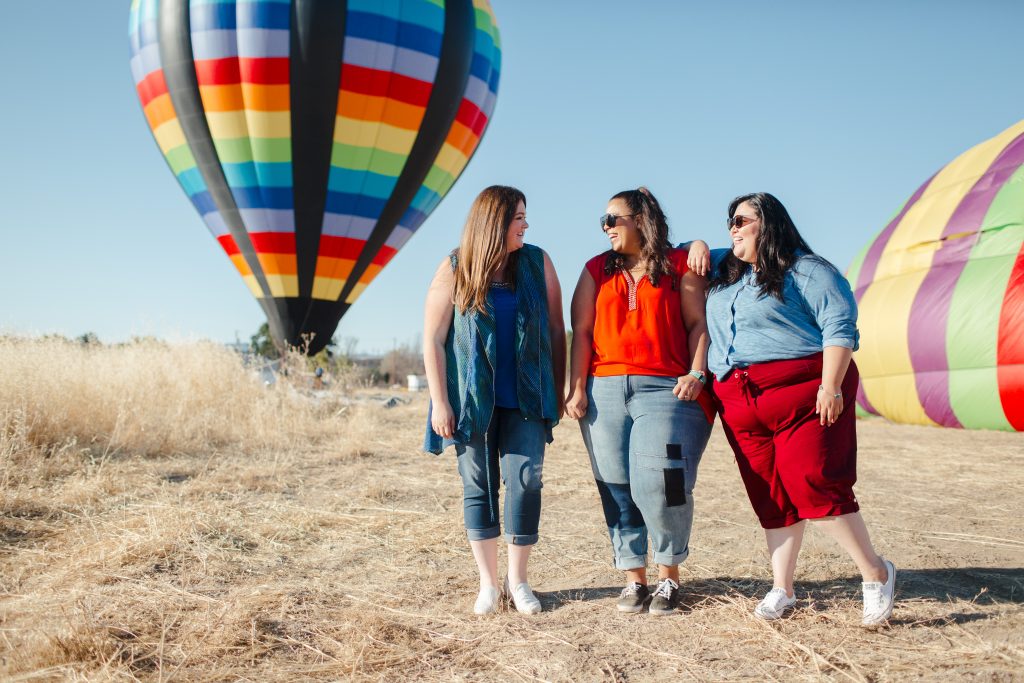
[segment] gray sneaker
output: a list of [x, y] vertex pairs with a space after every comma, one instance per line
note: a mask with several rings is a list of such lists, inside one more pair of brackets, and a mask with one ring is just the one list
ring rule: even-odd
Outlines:
[[673, 614], [676, 610], [679, 600], [679, 585], [673, 580], [669, 578], [665, 578], [660, 580], [656, 589], [653, 594], [649, 609], [650, 615], [661, 616]]
[[636, 613], [642, 611], [643, 607], [650, 595], [650, 591], [646, 585], [636, 582], [632, 582], [625, 587], [621, 592], [617, 605], [617, 609], [622, 612]]

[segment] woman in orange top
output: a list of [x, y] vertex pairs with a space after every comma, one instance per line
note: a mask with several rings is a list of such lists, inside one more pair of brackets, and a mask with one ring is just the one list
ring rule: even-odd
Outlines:
[[[565, 414], [580, 421], [610, 535], [615, 567], [626, 572], [626, 585], [617, 604], [620, 611], [640, 612], [649, 598], [651, 615], [671, 614], [679, 603], [678, 565], [686, 558], [693, 515], [692, 493], [698, 465], [709, 436], [714, 413], [709, 396], [704, 390], [708, 341], [704, 304], [705, 278], [687, 268], [687, 250], [670, 247], [666, 217], [652, 194], [643, 187], [614, 195], [600, 224], [610, 240], [612, 249], [588, 261], [581, 275], [572, 300], [572, 345], [570, 391]], [[653, 595], [647, 586], [648, 537], [653, 548], [659, 581]]]

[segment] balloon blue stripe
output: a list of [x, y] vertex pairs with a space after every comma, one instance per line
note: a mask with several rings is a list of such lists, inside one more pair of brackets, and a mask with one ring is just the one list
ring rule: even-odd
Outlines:
[[201, 214], [205, 214], [217, 210], [216, 205], [211, 196], [208, 190], [204, 190], [194, 195], [190, 195], [189, 197], [196, 209]]
[[385, 16], [391, 19], [419, 25], [443, 33], [444, 23], [444, 9], [432, 3], [422, 1], [410, 3], [403, 3], [401, 7], [397, 12], [382, 6], [380, 0], [349, 0], [348, 9], [350, 13], [355, 12]]
[[332, 166], [328, 182], [328, 190], [334, 192], [354, 194], [364, 193], [379, 199], [387, 199], [391, 194], [397, 181], [397, 177], [390, 176], [364, 171], [356, 171]]
[[290, 5], [272, 2], [240, 2], [237, 6], [237, 28], [289, 29], [290, 25]]
[[206, 191], [206, 185], [198, 168], [194, 166], [179, 173], [177, 177], [186, 194], [190, 196]]
[[254, 209], [258, 208], [281, 209], [293, 209], [291, 187], [280, 188], [267, 187], [263, 188], [255, 187], [229, 187], [239, 209]]
[[370, 197], [361, 197], [361, 195], [341, 192], [329, 191], [326, 198], [325, 212], [340, 214], [348, 214], [373, 219], [377, 219], [384, 207], [387, 201]]
[[439, 56], [442, 37], [438, 32], [415, 24], [400, 22], [382, 16], [359, 12], [349, 12], [346, 21], [346, 36], [362, 38], [403, 47], [430, 55]]
[[265, 187], [276, 188], [285, 187], [290, 188], [292, 184], [292, 167], [291, 162], [243, 162], [241, 163], [222, 163], [225, 176], [231, 187]]
[[344, 53], [344, 63], [367, 68], [388, 71], [429, 83], [434, 81], [439, 61], [437, 57], [385, 43], [349, 36], [345, 42]]

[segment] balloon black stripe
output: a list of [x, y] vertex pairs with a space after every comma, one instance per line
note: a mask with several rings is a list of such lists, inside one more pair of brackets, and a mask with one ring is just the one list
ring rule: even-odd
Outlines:
[[384, 244], [410, 205], [433, 165], [455, 120], [466, 89], [474, 52], [476, 25], [474, 8], [471, 0], [448, 0], [445, 4], [445, 17], [444, 34], [436, 78], [420, 128], [410, 153], [393, 191], [355, 264], [338, 301], [339, 305], [343, 304]]
[[[311, 297], [327, 195], [344, 44], [347, 1], [292, 0], [291, 9], [290, 36], [290, 89], [292, 169], [298, 284], [299, 296], [307, 299]], [[299, 329], [304, 328], [309, 309], [307, 304]]]
[[193, 60], [190, 26], [189, 0], [161, 0], [159, 7], [158, 25], [160, 58], [166, 85], [180, 125], [201, 174], [213, 200], [239, 250], [255, 277], [263, 294], [259, 301], [267, 316], [272, 330], [281, 340], [285, 336], [280, 316], [270, 297], [269, 287], [223, 172], [204, 113]]

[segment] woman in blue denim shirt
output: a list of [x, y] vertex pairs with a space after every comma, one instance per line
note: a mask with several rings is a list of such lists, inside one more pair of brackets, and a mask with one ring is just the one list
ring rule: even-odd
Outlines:
[[505, 539], [508, 544], [508, 572], [503, 589], [521, 613], [541, 612], [541, 605], [527, 582], [527, 560], [538, 538], [544, 449], [563, 410], [565, 339], [560, 287], [549, 257], [539, 248], [523, 243], [527, 228], [525, 196], [515, 188], [494, 185], [483, 190], [472, 205], [458, 249], [440, 263], [429, 289], [425, 308], [424, 359], [431, 401], [424, 449], [437, 454], [454, 444], [463, 485], [465, 526], [480, 575], [480, 591], [473, 610], [479, 615], [496, 611], [500, 598], [497, 563], [499, 473], [506, 486]]

